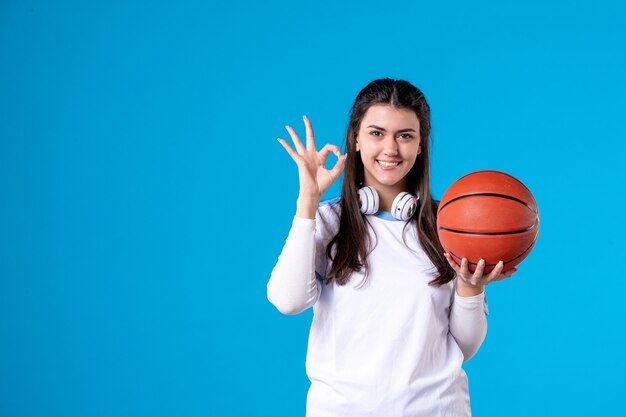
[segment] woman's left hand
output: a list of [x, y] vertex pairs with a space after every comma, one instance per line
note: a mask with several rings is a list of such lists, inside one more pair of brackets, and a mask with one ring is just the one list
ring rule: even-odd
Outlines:
[[457, 265], [447, 252], [445, 256], [451, 266], [455, 271], [458, 277], [457, 286], [457, 291], [460, 296], [470, 296], [477, 295], [483, 292], [485, 286], [495, 281], [499, 281], [512, 276], [517, 270], [517, 268], [513, 268], [502, 273], [504, 265], [502, 261], [498, 262], [494, 269], [488, 274], [484, 274], [485, 263], [483, 259], [480, 260], [474, 272], [469, 271], [467, 258], [462, 258], [461, 266]]

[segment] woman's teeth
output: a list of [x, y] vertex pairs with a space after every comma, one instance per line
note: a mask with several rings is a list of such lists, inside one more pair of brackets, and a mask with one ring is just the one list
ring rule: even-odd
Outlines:
[[383, 167], [393, 167], [397, 166], [400, 162], [390, 162], [382, 161], [378, 160], [377, 162]]

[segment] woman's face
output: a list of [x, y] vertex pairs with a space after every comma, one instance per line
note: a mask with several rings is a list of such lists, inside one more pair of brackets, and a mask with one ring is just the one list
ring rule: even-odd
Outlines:
[[413, 166], [420, 151], [419, 121], [414, 111], [410, 109], [398, 109], [388, 104], [376, 104], [368, 108], [361, 123], [357, 137], [357, 150], [360, 154], [364, 167], [365, 185], [371, 186], [380, 191], [387, 187], [406, 189], [405, 177]]

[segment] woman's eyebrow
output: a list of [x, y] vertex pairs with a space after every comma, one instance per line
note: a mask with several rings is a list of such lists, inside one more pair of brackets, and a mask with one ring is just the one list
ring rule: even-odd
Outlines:
[[[401, 129], [397, 131], [397, 133], [404, 132], [413, 131], [411, 132], [416, 132], [416, 130], [412, 128], [404, 128], [406, 129]], [[375, 125], [370, 125], [366, 127], [369, 128], [374, 128], [383, 131], [387, 131], [383, 128]]]

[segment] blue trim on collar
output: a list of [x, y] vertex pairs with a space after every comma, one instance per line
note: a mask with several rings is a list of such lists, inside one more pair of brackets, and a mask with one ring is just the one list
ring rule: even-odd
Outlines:
[[392, 216], [390, 212], [384, 211], [379, 211], [373, 215], [376, 217], [384, 220], [393, 221], [403, 221]]

